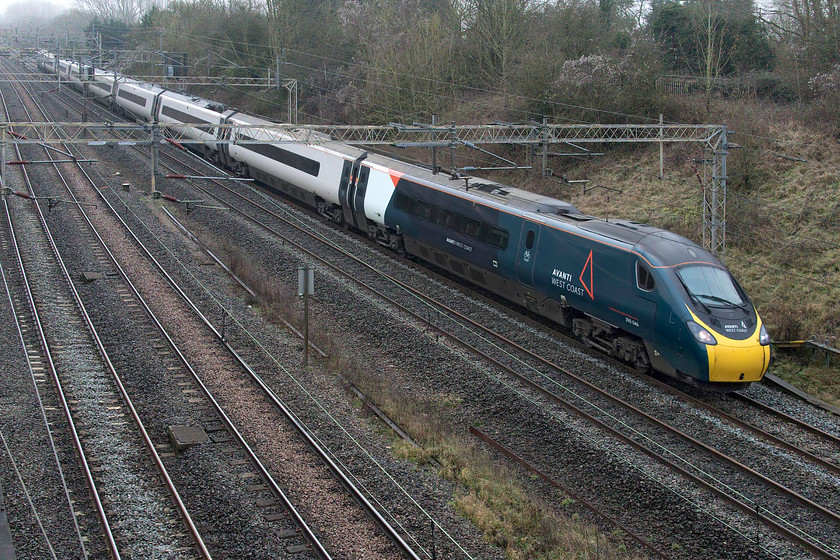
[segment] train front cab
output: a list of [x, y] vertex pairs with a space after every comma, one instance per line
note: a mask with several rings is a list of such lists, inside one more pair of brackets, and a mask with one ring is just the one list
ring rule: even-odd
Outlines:
[[[769, 366], [771, 357], [770, 352], [769, 340], [759, 316], [756, 326], [746, 339], [733, 338], [706, 324], [702, 320], [689, 310], [696, 324], [713, 338], [714, 344], [705, 343], [701, 348], [705, 350], [708, 366], [708, 382], [713, 383], [747, 383], [760, 381]], [[741, 323], [737, 322], [731, 325], [740, 327]]]
[[698, 361], [701, 371], [694, 377], [721, 387], [730, 385], [733, 390], [745, 384], [761, 380], [770, 363], [770, 339], [759, 315], [750, 300], [725, 268], [711, 264], [690, 264], [676, 267], [673, 271], [685, 296], [683, 316], [694, 341], [693, 353]]

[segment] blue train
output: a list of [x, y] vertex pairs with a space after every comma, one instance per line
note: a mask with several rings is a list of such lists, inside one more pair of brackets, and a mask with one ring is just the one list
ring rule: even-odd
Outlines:
[[[85, 78], [96, 99], [140, 120], [167, 123], [194, 141], [188, 147], [243, 175], [257, 179], [268, 188], [301, 201], [335, 223], [350, 227], [392, 249], [422, 259], [568, 328], [585, 344], [644, 370], [652, 370], [718, 390], [731, 391], [760, 380], [770, 364], [770, 338], [751, 300], [722, 263], [702, 247], [674, 233], [631, 221], [599, 218], [582, 213], [568, 203], [490, 181], [457, 179], [339, 143], [290, 144], [280, 131], [265, 128], [270, 122], [207, 100], [175, 92], [41, 53], [38, 66], [46, 72], [57, 73], [80, 90]], [[207, 129], [206, 124], [233, 124], [239, 127]]]

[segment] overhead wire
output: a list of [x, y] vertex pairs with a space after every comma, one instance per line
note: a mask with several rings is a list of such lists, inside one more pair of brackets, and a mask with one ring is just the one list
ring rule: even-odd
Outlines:
[[[361, 78], [360, 70], [378, 72], [382, 70], [371, 64], [344, 60], [291, 48], [284, 48], [284, 54], [291, 54], [303, 59], [312, 59], [335, 65], [335, 69], [326, 66], [317, 68], [300, 62], [283, 61], [284, 67], [293, 67], [304, 72], [318, 72], [333, 78], [352, 80]], [[545, 103], [546, 105], [584, 111], [611, 116], [658, 122], [651, 117], [541, 99], [515, 94], [506, 94], [506, 98], [529, 102]], [[435, 86], [445, 86], [439, 89], [486, 94], [498, 94], [498, 91], [472, 86], [466, 86], [452, 82], [406, 72], [388, 72], [396, 76]], [[528, 116], [534, 114], [527, 111], [480, 100], [460, 98], [452, 94], [440, 93], [434, 90], [422, 92], [424, 96], [460, 103], [467, 103], [478, 107], [499, 109]], [[252, 51], [247, 54], [252, 59], [270, 65], [275, 62], [270, 57], [259, 52], [271, 52], [271, 45], [260, 45], [234, 40], [229, 37], [219, 37], [232, 53], [238, 46], [260, 47], [257, 52]], [[759, 204], [765, 209], [794, 216], [797, 212], [768, 204], [764, 200], [731, 191], [728, 196], [748, 203]], [[762, 226], [752, 223], [756, 227], [790, 237], [821, 243], [830, 247], [838, 247], [829, 241], [784, 231], [770, 226]], [[310, 83], [306, 86], [317, 90], [320, 97], [336, 103], [341, 102], [325, 86]], [[182, 32], [180, 36], [209, 47], [218, 46], [216, 41], [208, 40], [205, 36]], [[367, 76], [365, 82], [378, 88], [402, 90], [404, 86], [373, 79]], [[269, 104], [276, 104], [274, 100], [239, 88], [227, 86], [241, 95], [253, 98]], [[654, 213], [667, 217], [685, 219], [684, 215], [666, 210], [652, 209]], [[779, 138], [743, 133], [743, 137], [781, 143]], [[400, 117], [421, 120], [427, 116], [414, 112], [401, 112]], [[391, 107], [368, 101], [367, 106], [380, 111], [394, 111]], [[694, 213], [695, 209], [671, 203], [665, 203], [665, 207]], [[621, 195], [651, 202], [655, 199], [625, 192]], [[310, 119], [328, 122], [324, 117], [304, 112]], [[583, 124], [594, 124], [588, 122], [557, 116], [561, 120]], [[152, 32], [167, 33], [163, 28], [145, 28]], [[818, 279], [802, 278], [835, 287]], [[762, 151], [778, 157], [785, 157], [769, 150]], [[813, 144], [803, 142], [794, 144], [811, 147]], [[637, 173], [653, 175], [634, 168]], [[802, 163], [817, 163], [806, 160]], [[489, 161], [479, 159], [473, 161]]]

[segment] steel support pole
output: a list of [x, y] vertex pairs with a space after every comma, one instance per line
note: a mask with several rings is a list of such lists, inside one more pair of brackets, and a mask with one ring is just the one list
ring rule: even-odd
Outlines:
[[[89, 89], [89, 84], [86, 77], [84, 76], [82, 86], [83, 84], [82, 97], [82, 105], [81, 122], [88, 122], [88, 103], [87, 105]], [[86, 137], [87, 128], [83, 132], [83, 137]]]
[[304, 296], [304, 356], [303, 367], [306, 368], [308, 367], [309, 355], [309, 295], [307, 292]]
[[[438, 171], [437, 162], [437, 148], [432, 146], [432, 173], [436, 175]], [[433, 128], [436, 124], [436, 119], [437, 115], [433, 113], [431, 119], [431, 124]], [[434, 140], [434, 138], [431, 139]]]
[[659, 136], [660, 137], [659, 148], [660, 163], [659, 176], [660, 180], [664, 179], [664, 141], [663, 143], [664, 135], [664, 129], [661, 127], [664, 123], [664, 118], [662, 113], [660, 113], [659, 118], [660, 129]]
[[151, 132], [151, 180], [150, 185], [152, 194], [156, 193], [156, 182], [157, 166], [158, 154], [160, 139], [160, 130], [158, 124], [153, 122]]
[[[297, 85], [297, 80], [284, 80], [284, 86], [288, 93], [288, 106], [289, 124], [297, 124], [298, 118], [298, 108]], [[278, 75], [278, 81], [280, 78], [279, 73]]]
[[548, 125], [547, 116], [543, 116], [542, 125], [542, 169], [542, 178], [548, 177], [547, 165], [548, 149]]
[[[709, 250], [719, 258], [723, 259], [725, 255], [726, 244], [725, 231], [726, 221], [725, 217], [726, 211], [727, 167], [728, 143], [726, 126], [723, 125], [715, 143], [711, 147], [713, 154], [711, 162], [712, 170], [712, 176], [709, 186], [704, 188], [704, 213], [703, 217], [704, 227], [703, 239]], [[704, 165], [709, 165], [708, 161]]]
[[450, 142], [449, 148], [450, 150], [450, 167], [451, 173], [455, 174], [455, 147], [457, 140], [457, 132], [455, 126], [455, 121], [451, 121], [451, 126], [449, 138]]
[[721, 132], [721, 136], [718, 153], [716, 151], [716, 167], [719, 172], [715, 179], [718, 184], [718, 188], [716, 204], [717, 224], [717, 243], [715, 247], [715, 254], [722, 258], [725, 256], [726, 246], [726, 217], [727, 173], [727, 166], [728, 144], [726, 125], [723, 125]]

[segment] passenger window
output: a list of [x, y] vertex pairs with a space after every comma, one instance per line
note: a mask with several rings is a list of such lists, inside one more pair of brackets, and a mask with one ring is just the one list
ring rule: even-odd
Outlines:
[[530, 250], [533, 248], [535, 240], [535, 231], [533, 230], [529, 230], [526, 239], [526, 249]]
[[420, 200], [416, 200], [413, 209], [413, 213], [418, 216], [422, 218], [429, 219], [431, 212], [432, 206], [427, 202]]
[[469, 236], [477, 239], [480, 228], [480, 222], [476, 220], [464, 217], [462, 222], [463, 226], [463, 232]]
[[442, 208], [438, 210], [437, 223], [445, 227], [454, 228], [455, 226], [454, 212]]
[[395, 205], [397, 209], [404, 211], [409, 212], [411, 208], [411, 199], [407, 196], [398, 192], [395, 197]]
[[504, 249], [507, 247], [508, 239], [508, 232], [504, 230], [490, 225], [488, 237], [488, 242], [492, 245]]
[[636, 266], [636, 274], [637, 286], [644, 291], [652, 291], [655, 286], [654, 278], [650, 271], [640, 262], [637, 261]]

